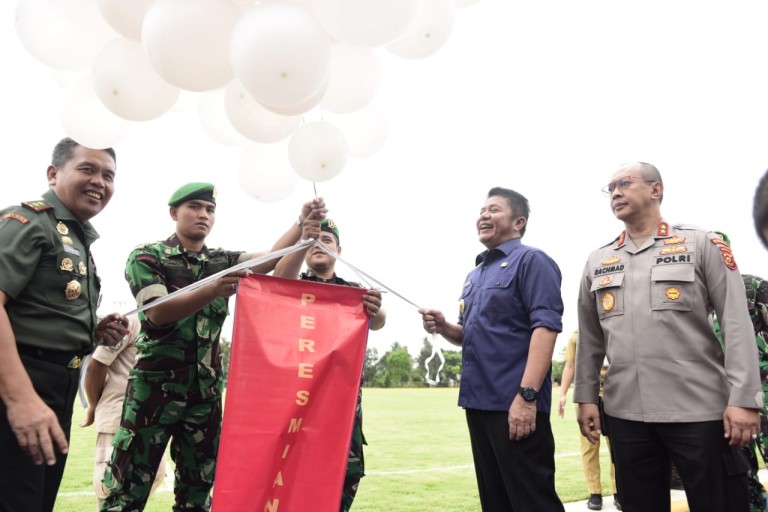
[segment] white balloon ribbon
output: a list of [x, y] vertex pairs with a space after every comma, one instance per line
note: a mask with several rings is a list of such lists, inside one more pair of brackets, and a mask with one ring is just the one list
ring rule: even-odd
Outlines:
[[315, 242], [312, 238], [308, 240], [303, 240], [290, 247], [278, 250], [246, 261], [216, 273], [167, 295], [159, 298], [140, 307], [132, 310], [123, 315], [128, 316], [145, 311], [205, 285], [221, 277], [243, 269], [247, 269], [297, 251], [303, 249]]
[[[426, 373], [425, 378], [426, 382], [431, 385], [437, 385], [440, 380], [440, 372], [443, 368], [445, 363], [445, 358], [443, 352], [437, 345], [437, 337], [436, 333], [432, 333], [432, 354], [425, 362]], [[419, 309], [423, 309], [418, 305], [364, 272], [343, 259], [332, 250], [319, 241], [316, 241], [315, 244], [328, 254], [339, 260], [346, 265], [352, 270], [367, 284], [371, 281], [377, 284], [382, 288], [392, 293], [399, 298]], [[429, 363], [433, 360], [436, 355], [441, 362], [436, 373], [434, 380], [429, 377]]]
[[[434, 386], [438, 384], [440, 379], [440, 372], [443, 368], [445, 363], [445, 358], [441, 349], [437, 345], [437, 337], [436, 333], [432, 333], [432, 354], [425, 360], [424, 365], [426, 371], [425, 378], [426, 382], [431, 385]], [[430, 370], [429, 365], [436, 355], [440, 358], [440, 364], [436, 372], [435, 380], [430, 379]]]

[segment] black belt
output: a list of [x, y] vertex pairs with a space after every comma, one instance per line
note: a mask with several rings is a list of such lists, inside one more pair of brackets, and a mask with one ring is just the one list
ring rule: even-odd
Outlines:
[[24, 356], [73, 369], [77, 369], [81, 366], [84, 357], [82, 352], [69, 352], [49, 350], [40, 348], [17, 344], [18, 353]]

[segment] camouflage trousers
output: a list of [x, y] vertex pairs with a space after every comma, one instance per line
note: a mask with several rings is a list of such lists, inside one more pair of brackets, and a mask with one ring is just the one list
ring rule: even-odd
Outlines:
[[[766, 504], [766, 492], [757, 475], [759, 467], [756, 453], [756, 449], [761, 455], [764, 462], [768, 463], [768, 437], [764, 433], [760, 433], [757, 439], [741, 450], [748, 459], [750, 468], [748, 472], [748, 476], [750, 512], [764, 512], [768, 511], [768, 507]], [[761, 416], [763, 422], [765, 417]]]
[[340, 512], [348, 512], [351, 507], [357, 491], [360, 481], [364, 475], [364, 464], [363, 445], [366, 444], [362, 429], [362, 418], [361, 395], [359, 394], [354, 421], [352, 436], [349, 451], [349, 455], [346, 470], [340, 508]]
[[151, 371], [131, 370], [121, 424], [114, 438], [112, 457], [104, 478], [104, 484], [110, 491], [100, 511], [119, 511], [130, 512], [143, 510], [149, 495], [156, 471], [169, 440], [171, 457], [176, 465], [174, 475], [175, 511], [210, 511], [210, 493], [213, 483], [221, 426], [221, 397], [201, 398], [195, 367], [169, 371]]

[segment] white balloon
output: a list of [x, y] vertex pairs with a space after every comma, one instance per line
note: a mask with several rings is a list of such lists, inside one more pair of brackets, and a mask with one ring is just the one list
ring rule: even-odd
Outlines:
[[312, 96], [308, 99], [298, 104], [287, 107], [274, 106], [261, 103], [262, 106], [274, 113], [285, 116], [299, 116], [310, 111], [322, 102], [328, 88], [329, 80], [326, 80], [325, 84]]
[[205, 92], [200, 95], [198, 106], [198, 114], [201, 125], [208, 136], [218, 143], [229, 146], [243, 146], [252, 142], [237, 131], [232, 125], [227, 116], [225, 108], [225, 104], [224, 89], [217, 89], [217, 90]]
[[169, 84], [156, 73], [150, 64], [140, 44], [123, 38], [118, 38], [104, 46], [94, 60], [93, 73], [95, 93], [106, 107], [120, 117], [134, 121], [144, 121], [156, 118], [166, 112], [175, 104], [180, 92], [178, 88]]
[[387, 46], [387, 50], [400, 57], [414, 59], [422, 58], [431, 55], [444, 46], [452, 32], [456, 9], [455, 0], [423, 0], [422, 6], [414, 22], [405, 34]]
[[230, 56], [235, 75], [258, 102], [277, 107], [290, 107], [305, 102], [315, 95], [327, 80], [330, 56], [330, 43], [327, 35], [315, 18], [303, 8], [290, 2], [270, 0], [261, 3], [244, 14], [236, 26], [232, 35]]
[[379, 107], [374, 104], [370, 104], [362, 109], [352, 113], [340, 115], [328, 114], [327, 120], [337, 126], [345, 136], [349, 144], [349, 157], [363, 158], [372, 156], [382, 148], [388, 137], [388, 126], [386, 120]]
[[282, 116], [267, 110], [256, 101], [239, 81], [234, 80], [224, 89], [225, 103], [225, 111], [230, 122], [238, 132], [252, 141], [270, 143], [286, 138], [299, 126], [302, 118], [295, 116]]
[[155, 0], [145, 15], [142, 27], [142, 42], [153, 66], [162, 77], [170, 83], [178, 87], [192, 91], [202, 91], [215, 89], [224, 86], [234, 77], [229, 58], [229, 39], [239, 15], [239, 9], [229, 0]]
[[89, 69], [96, 54], [105, 43], [115, 38], [117, 34], [111, 29], [98, 11], [93, 0], [20, 0], [17, 5], [15, 25], [18, 36], [25, 48], [39, 61], [53, 68], [74, 71], [84, 71]]
[[315, 11], [322, 24], [329, 33], [338, 40], [354, 45], [371, 47], [388, 44], [405, 32], [414, 20], [422, 0], [315, 0]]
[[102, 104], [94, 93], [92, 76], [89, 75], [68, 89], [63, 96], [63, 101], [59, 111], [59, 117], [62, 128], [67, 135], [84, 146], [95, 149], [103, 149], [113, 146], [127, 135], [130, 125], [128, 121], [117, 116], [111, 112]]
[[137, 41], [141, 41], [141, 29], [143, 20], [150, 6], [155, 0], [97, 0], [98, 9], [105, 20], [111, 27], [124, 37]]
[[313, 121], [302, 126], [296, 130], [289, 141], [288, 150], [288, 156], [292, 167], [297, 174], [307, 180], [315, 182], [328, 181], [340, 173], [346, 164], [348, 156], [348, 144], [343, 134], [332, 124], [326, 121]]
[[286, 146], [283, 142], [278, 144], [251, 144], [244, 149], [241, 157], [239, 173], [240, 183], [245, 192], [256, 199], [266, 202], [275, 202], [286, 198], [295, 190], [298, 180], [296, 176], [291, 170], [285, 155]]
[[379, 64], [376, 52], [370, 48], [356, 47], [342, 43], [338, 43], [331, 46], [330, 73], [330, 82], [327, 91], [321, 103], [323, 107], [332, 112], [341, 113], [352, 112], [361, 108], [372, 100], [378, 89], [380, 82]]

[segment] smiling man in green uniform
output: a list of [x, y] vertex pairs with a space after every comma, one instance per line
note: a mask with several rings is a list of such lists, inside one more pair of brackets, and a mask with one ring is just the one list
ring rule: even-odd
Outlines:
[[[142, 329], [137, 345], [137, 360], [130, 377], [120, 426], [114, 438], [110, 472], [106, 471], [104, 484], [111, 490], [101, 510], [116, 511], [143, 510], [160, 460], [170, 439], [171, 456], [176, 465], [174, 486], [175, 498], [174, 511], [206, 511], [210, 509], [210, 493], [213, 483], [221, 426], [223, 380], [219, 340], [223, 324], [228, 313], [228, 298], [235, 293], [238, 280], [246, 271], [238, 271], [224, 276], [141, 313]], [[204, 244], [216, 218], [216, 189], [210, 183], [189, 183], [178, 189], [169, 200], [170, 216], [176, 223], [175, 233], [166, 240], [141, 245], [130, 254], [126, 267], [126, 277], [139, 307], [259, 255], [209, 248]], [[319, 220], [326, 212], [321, 198], [303, 204], [299, 220], [273, 245], [273, 251], [294, 245], [301, 238], [316, 238], [319, 231]], [[251, 268], [253, 272], [266, 273], [275, 267], [275, 260]]]
[[90, 249], [98, 234], [89, 221], [106, 206], [114, 192], [115, 154], [112, 149], [89, 149], [66, 137], [55, 146], [47, 175], [50, 188], [40, 199], [0, 210], [0, 259], [4, 262], [0, 276], [0, 392], [0, 512], [52, 511], [65, 466], [74, 400], [78, 385], [81, 357], [93, 349], [93, 341], [114, 346], [126, 333], [127, 319], [115, 313], [96, 323], [100, 286]]

